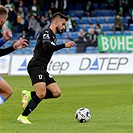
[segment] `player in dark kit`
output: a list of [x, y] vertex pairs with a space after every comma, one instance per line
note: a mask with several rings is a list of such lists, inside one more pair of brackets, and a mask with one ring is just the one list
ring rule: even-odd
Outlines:
[[27, 119], [28, 115], [32, 112], [43, 99], [54, 98], [56, 98], [60, 96], [61, 95], [61, 91], [57, 83], [47, 71], [47, 66], [53, 54], [53, 52], [59, 50], [63, 48], [68, 48], [72, 47], [73, 44], [74, 46], [74, 42], [72, 41], [64, 43], [65, 44], [56, 45], [56, 38], [55, 34], [60, 34], [65, 30], [66, 26], [66, 22], [68, 19], [68, 18], [59, 12], [58, 12], [53, 15], [51, 24], [49, 28], [44, 30], [44, 28], [41, 32], [38, 38], [37, 42], [32, 59], [29, 62], [27, 69], [30, 76], [33, 87], [34, 87], [35, 91], [31, 91], [23, 90], [22, 93], [22, 108], [24, 109], [23, 113], [16, 119], [21, 123], [26, 124], [31, 124], [31, 122]]

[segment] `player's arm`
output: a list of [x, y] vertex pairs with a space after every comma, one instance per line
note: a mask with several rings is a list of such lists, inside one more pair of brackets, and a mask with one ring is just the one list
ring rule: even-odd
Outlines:
[[20, 38], [18, 41], [13, 44], [13, 46], [3, 49], [0, 49], [0, 56], [3, 56], [8, 54], [16, 50], [24, 48], [28, 46], [27, 41], [26, 39]]
[[3, 49], [0, 49], [0, 57], [8, 54], [16, 50], [13, 48], [13, 46]]

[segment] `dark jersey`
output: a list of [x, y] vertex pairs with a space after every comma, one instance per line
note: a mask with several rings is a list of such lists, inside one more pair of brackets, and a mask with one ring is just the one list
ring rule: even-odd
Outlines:
[[47, 69], [47, 66], [53, 54], [53, 52], [63, 48], [65, 48], [65, 44], [63, 44], [57, 45], [56, 42], [56, 37], [52, 30], [49, 28], [47, 29], [43, 29], [40, 34], [37, 40], [36, 46], [35, 47], [33, 56], [28, 65], [28, 69], [29, 68], [33, 66], [37, 66], [40, 67], [45, 70]]
[[3, 56], [8, 54], [16, 50], [13, 48], [13, 46], [3, 49], [0, 49], [0, 56]]

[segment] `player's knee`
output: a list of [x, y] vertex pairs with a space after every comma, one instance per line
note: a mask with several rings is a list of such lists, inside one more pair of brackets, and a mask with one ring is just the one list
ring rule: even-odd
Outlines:
[[56, 92], [52, 95], [56, 98], [60, 97], [61, 93], [61, 90], [56, 90]]
[[8, 89], [8, 91], [6, 92], [8, 99], [12, 94], [13, 93], [12, 89]]

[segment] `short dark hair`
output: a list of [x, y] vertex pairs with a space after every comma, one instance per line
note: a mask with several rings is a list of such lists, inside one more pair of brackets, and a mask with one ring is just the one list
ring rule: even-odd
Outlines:
[[61, 13], [61, 12], [57, 12], [53, 14], [52, 19], [52, 20], [58, 16], [61, 18], [66, 19], [64, 20], [68, 21], [68, 17]]
[[4, 6], [0, 5], [0, 15], [4, 15], [8, 14], [8, 12], [6, 8]]

